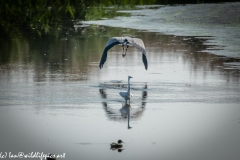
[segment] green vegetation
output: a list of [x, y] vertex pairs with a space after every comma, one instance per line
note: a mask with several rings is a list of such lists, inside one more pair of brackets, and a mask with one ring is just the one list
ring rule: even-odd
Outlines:
[[[79, 3], [78, 0], [58, 0], [54, 1], [42, 0], [2, 0], [0, 6], [0, 21], [2, 26], [5, 30], [5, 32], [12, 31], [13, 28], [28, 29], [33, 29], [37, 31], [41, 36], [42, 30], [45, 33], [49, 33], [53, 28], [57, 28], [65, 23], [64, 19], [73, 19], [76, 17], [83, 18], [85, 13], [84, 10], [84, 4]], [[72, 5], [76, 3], [78, 5]], [[78, 10], [80, 6], [81, 10]]]
[[[81, 20], [94, 20], [104, 18], [111, 18], [118, 15], [117, 10], [110, 11], [105, 9], [108, 6], [115, 6], [116, 9], [123, 8], [132, 8], [136, 5], [159, 4], [174, 4], [178, 3], [182, 4], [189, 3], [202, 3], [201, 0], [140, 0], [80, 0], [17, 0], [1, 0], [0, 7], [0, 35], [2, 36], [10, 34], [14, 32], [20, 32], [20, 30], [30, 31], [35, 32], [39, 35], [48, 34], [50, 33], [55, 35], [59, 35], [65, 29], [63, 28], [72, 27], [73, 29], [73, 25]], [[210, 2], [215, 2], [217, 1], [207, 1]], [[217, 2], [222, 2], [219, 0]]]

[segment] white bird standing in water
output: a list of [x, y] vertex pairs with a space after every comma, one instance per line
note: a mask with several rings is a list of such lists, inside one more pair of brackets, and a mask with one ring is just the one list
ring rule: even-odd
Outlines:
[[134, 78], [130, 76], [128, 76], [128, 88], [127, 92], [121, 92], [119, 93], [121, 97], [122, 96], [126, 101], [127, 103], [128, 99], [129, 101], [132, 96], [133, 96], [130, 92], [130, 78]]
[[[146, 71], [148, 68], [148, 64], [146, 52], [144, 44], [142, 40], [138, 38], [122, 37], [114, 37], [109, 39], [105, 47], [99, 64], [99, 66], [100, 70], [103, 66], [107, 58], [107, 51], [110, 49], [114, 46], [118, 44], [122, 45], [123, 49], [123, 51], [122, 56], [124, 57], [126, 56], [126, 52], [129, 46], [135, 46], [136, 48], [142, 52], [142, 60], [144, 64]], [[124, 50], [124, 46], [126, 46], [126, 49], [124, 53]]]

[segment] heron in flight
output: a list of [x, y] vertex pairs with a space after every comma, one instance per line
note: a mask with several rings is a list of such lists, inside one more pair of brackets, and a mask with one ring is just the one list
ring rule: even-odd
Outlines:
[[[148, 67], [147, 57], [145, 48], [144, 44], [142, 40], [138, 38], [122, 37], [114, 37], [109, 39], [105, 47], [99, 64], [99, 66], [100, 70], [103, 66], [107, 58], [107, 51], [117, 44], [122, 45], [123, 51], [122, 56], [125, 57], [126, 55], [127, 50], [129, 46], [134, 46], [139, 50], [142, 52], [142, 60], [144, 64], [146, 71]], [[126, 46], [125, 53], [124, 50], [124, 46]]]

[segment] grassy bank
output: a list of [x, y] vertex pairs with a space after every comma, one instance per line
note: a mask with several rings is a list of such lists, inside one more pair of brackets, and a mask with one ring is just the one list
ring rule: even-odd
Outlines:
[[[52, 1], [44, 0], [2, 0], [0, 4], [0, 23], [1, 21], [0, 30], [0, 35], [4, 35], [14, 31], [18, 32], [20, 30], [30, 30], [35, 32], [39, 35], [47, 34], [55, 32], [61, 32], [65, 27], [69, 26], [73, 26], [74, 22], [81, 20], [85, 20], [90, 17], [93, 19], [97, 19], [100, 14], [105, 14], [99, 10], [99, 7], [116, 5], [114, 6], [129, 6], [131, 7], [135, 5], [163, 4], [175, 4], [198, 3], [204, 3], [200, 0], [179, 0], [181, 1], [173, 0], [134, 0], [130, 1], [124, 0], [120, 1], [116, 0], [61, 0]], [[212, 0], [206, 2], [222, 2], [222, 0]]]

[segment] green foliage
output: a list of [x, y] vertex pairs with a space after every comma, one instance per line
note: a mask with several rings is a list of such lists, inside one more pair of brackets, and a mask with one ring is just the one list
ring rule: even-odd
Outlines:
[[[73, 26], [74, 20], [93, 20], [103, 18], [111, 18], [120, 14], [114, 11], [110, 13], [105, 10], [104, 7], [109, 6], [115, 6], [117, 10], [120, 7], [124, 8], [128, 7], [132, 7], [136, 5], [157, 4], [172, 4], [179, 3], [183, 4], [188, 3], [201, 3], [203, 2], [200, 0], [139, 0], [82, 0], [1, 0], [0, 7], [0, 34], [11, 32], [14, 30], [33, 30], [40, 35], [55, 32], [59, 30], [60, 32], [63, 27], [69, 26]], [[217, 2], [215, 1], [207, 1], [210, 2]]]
[[[79, 0], [58, 0], [54, 1], [44, 0], [2, 0], [0, 4], [0, 18], [1, 24], [7, 26], [11, 26], [4, 28], [18, 27], [22, 29], [30, 29], [34, 28], [39, 34], [43, 31], [46, 33], [50, 32], [54, 28], [58, 27], [61, 23], [63, 19], [73, 19], [77, 16], [79, 18], [84, 17], [85, 12], [84, 11], [84, 4], [80, 3]], [[76, 14], [76, 10], [80, 8], [81, 9]]]

